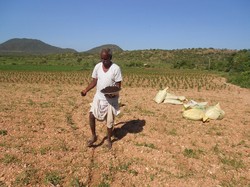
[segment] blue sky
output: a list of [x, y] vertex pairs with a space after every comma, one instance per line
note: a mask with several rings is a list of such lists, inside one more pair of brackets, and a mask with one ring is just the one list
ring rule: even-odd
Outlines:
[[38, 39], [52, 45], [64, 48], [72, 48], [78, 51], [84, 51], [103, 44], [114, 44], [118, 45], [125, 50], [146, 49], [174, 49], [206, 47], [234, 49], [250, 49], [250, 0], [105, 0], [4, 0], [0, 0], [0, 44], [12, 38], [27, 38]]

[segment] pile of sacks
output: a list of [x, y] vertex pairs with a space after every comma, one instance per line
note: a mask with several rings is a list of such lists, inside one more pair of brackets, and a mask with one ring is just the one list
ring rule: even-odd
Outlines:
[[201, 120], [204, 122], [211, 120], [209, 119], [215, 120], [219, 120], [224, 118], [225, 113], [221, 108], [219, 103], [215, 104], [217, 105], [207, 107], [207, 102], [198, 103], [192, 100], [189, 103], [185, 104], [184, 105], [183, 117], [188, 119], [195, 120]]
[[[183, 113], [183, 117], [187, 119], [194, 120], [201, 120], [204, 122], [208, 121], [211, 119], [215, 120], [218, 119], [223, 119], [225, 113], [221, 108], [219, 103], [215, 104], [217, 105], [207, 107], [207, 102], [201, 102], [199, 103], [193, 100], [188, 101], [185, 97], [186, 96], [176, 96], [172, 94], [167, 92], [168, 88], [168, 87], [163, 90], [160, 90], [157, 94], [154, 99], [155, 102], [159, 104], [160, 103], [180, 104], [183, 105], [184, 110]], [[183, 102], [188, 102], [186, 103]]]

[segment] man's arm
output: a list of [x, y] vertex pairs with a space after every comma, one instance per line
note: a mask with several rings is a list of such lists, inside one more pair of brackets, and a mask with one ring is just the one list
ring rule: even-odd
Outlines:
[[87, 93], [89, 91], [96, 86], [97, 82], [97, 79], [95, 78], [94, 77], [89, 85], [88, 85], [86, 89], [81, 92], [82, 96], [85, 96]]

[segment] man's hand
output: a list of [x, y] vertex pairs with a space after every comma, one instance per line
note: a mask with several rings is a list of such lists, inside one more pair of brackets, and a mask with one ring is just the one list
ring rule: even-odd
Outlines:
[[81, 91], [81, 96], [86, 96], [87, 92], [88, 91], [85, 90]]
[[85, 89], [86, 90], [81, 91], [81, 96], [86, 96], [87, 92], [89, 91], [96, 86], [97, 82], [97, 79], [95, 78], [93, 78], [91, 82]]

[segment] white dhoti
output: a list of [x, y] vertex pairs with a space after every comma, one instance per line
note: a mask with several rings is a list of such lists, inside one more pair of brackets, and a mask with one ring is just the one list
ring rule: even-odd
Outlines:
[[100, 121], [102, 121], [106, 120], [106, 123], [108, 128], [112, 128], [114, 124], [115, 115], [116, 117], [120, 112], [118, 102], [118, 98], [107, 98], [107, 100], [102, 100], [95, 96], [92, 105], [91, 103], [91, 107], [90, 112], [92, 112], [96, 119]]

